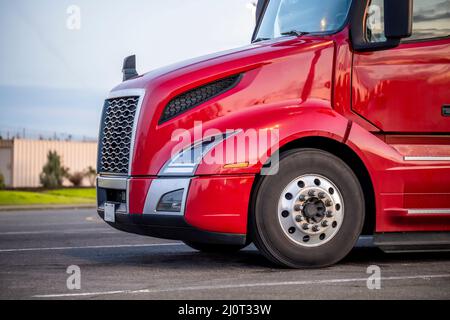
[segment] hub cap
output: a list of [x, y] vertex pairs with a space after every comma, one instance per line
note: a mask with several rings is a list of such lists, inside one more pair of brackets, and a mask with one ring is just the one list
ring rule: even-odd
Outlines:
[[278, 206], [278, 216], [281, 227], [284, 233], [293, 241], [303, 246], [310, 247], [320, 246], [331, 240], [338, 232], [342, 224], [344, 216], [344, 204], [340, 190], [329, 179], [319, 175], [305, 175], [295, 179], [285, 188], [280, 196]]

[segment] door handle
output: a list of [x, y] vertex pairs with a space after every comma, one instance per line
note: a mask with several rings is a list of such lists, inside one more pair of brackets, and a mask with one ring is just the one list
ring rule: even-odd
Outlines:
[[442, 116], [446, 117], [450, 117], [450, 105], [443, 105], [442, 108]]

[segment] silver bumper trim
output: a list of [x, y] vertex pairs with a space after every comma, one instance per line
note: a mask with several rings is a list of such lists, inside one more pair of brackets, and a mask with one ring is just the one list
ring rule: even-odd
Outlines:
[[[185, 210], [186, 200], [189, 190], [191, 178], [158, 178], [153, 181], [149, 189], [146, 199], [144, 207], [143, 215], [167, 215], [184, 216]], [[172, 212], [162, 212], [156, 210], [158, 203], [162, 196], [170, 192], [174, 191], [184, 189], [181, 211], [176, 213]]]
[[[98, 176], [97, 179], [97, 188], [119, 190], [124, 190], [126, 193], [126, 207], [120, 211], [120, 207], [117, 213], [125, 214], [129, 214], [130, 210], [129, 209], [129, 179], [127, 178], [110, 177]], [[104, 206], [100, 205], [99, 207], [98, 189], [97, 191], [97, 204], [99, 210], [104, 210]]]
[[121, 190], [126, 190], [127, 188], [127, 183], [128, 179], [126, 178], [103, 177], [98, 177], [97, 180], [97, 186], [100, 188], [108, 189]]
[[[187, 197], [191, 180], [190, 178], [159, 178], [154, 180], [153, 180], [147, 194], [143, 211], [144, 215], [154, 214], [161, 215], [184, 216]], [[97, 179], [97, 188], [105, 189], [122, 190], [126, 191], [126, 212], [120, 212], [126, 214], [130, 213], [129, 206], [130, 197], [129, 194], [129, 178], [123, 178], [99, 176]], [[182, 201], [181, 212], [164, 212], [156, 210], [159, 201], [164, 194], [174, 191], [184, 189]], [[104, 208], [100, 207], [98, 208], [101, 210]]]

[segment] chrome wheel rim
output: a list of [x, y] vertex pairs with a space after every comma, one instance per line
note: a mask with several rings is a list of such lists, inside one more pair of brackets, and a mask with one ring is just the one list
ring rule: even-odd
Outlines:
[[298, 244], [305, 247], [315, 247], [323, 245], [333, 239], [340, 229], [342, 225], [344, 217], [344, 204], [341, 192], [331, 180], [323, 176], [315, 174], [311, 174], [298, 177], [288, 184], [279, 197], [278, 210], [278, 216], [281, 228], [288, 238]]

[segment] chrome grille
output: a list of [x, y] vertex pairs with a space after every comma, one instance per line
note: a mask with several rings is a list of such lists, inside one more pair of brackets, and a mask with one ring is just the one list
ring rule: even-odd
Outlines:
[[99, 160], [99, 171], [103, 173], [120, 174], [127, 175], [129, 170], [130, 155], [134, 122], [139, 101], [139, 96], [130, 96], [111, 99], [106, 100], [103, 113], [102, 130], [101, 129]]

